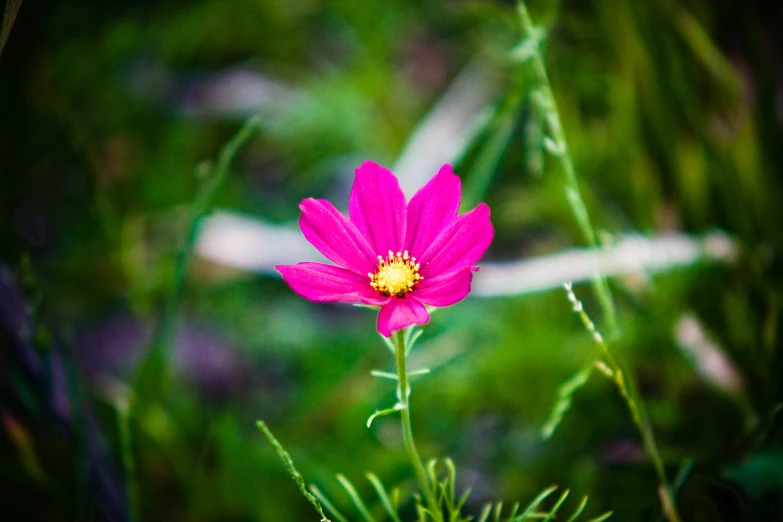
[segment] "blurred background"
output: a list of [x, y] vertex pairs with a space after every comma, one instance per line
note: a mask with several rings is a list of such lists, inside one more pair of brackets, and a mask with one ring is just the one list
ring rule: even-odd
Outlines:
[[[477, 514], [485, 501], [526, 502], [551, 483], [572, 489], [571, 507], [588, 494], [588, 516], [614, 509], [614, 520], [658, 520], [657, 479], [624, 403], [611, 382], [594, 371], [548, 441], [540, 435], [563, 383], [601, 354], [572, 311], [560, 283], [570, 279], [597, 327], [633, 366], [671, 479], [680, 472], [679, 509], [687, 521], [783, 520], [783, 179], [783, 57], [781, 4], [693, 0], [530, 2], [530, 14], [540, 28], [549, 73], [587, 207], [606, 254], [599, 263], [609, 274], [617, 315], [613, 329], [586, 281], [596, 270], [565, 196], [560, 165], [545, 151], [542, 119], [514, 2], [470, 0], [335, 0], [167, 0], [126, 2], [24, 0], [0, 58], [0, 508], [4, 520], [317, 520], [254, 423], [263, 418], [290, 452], [301, 472], [342, 507], [349, 503], [334, 474], [343, 473], [370, 499], [367, 470], [406, 493], [415, 489], [395, 417], [384, 417], [365, 427], [369, 414], [394, 404], [393, 382], [372, 378], [371, 369], [392, 370], [393, 361], [375, 331], [375, 312], [344, 305], [315, 305], [295, 295], [274, 273], [272, 265], [314, 257], [295, 226], [301, 198], [328, 198], [345, 210], [354, 169], [367, 158], [394, 169], [409, 195], [448, 160], [463, 179], [465, 209], [486, 200], [498, 234], [476, 279], [475, 296], [434, 314], [410, 362], [434, 370], [413, 382], [412, 418], [421, 455], [455, 460], [461, 489], [472, 488], [467, 511]], [[180, 300], [173, 294], [178, 250], [187, 238], [191, 209], [222, 147], [250, 115], [260, 115], [252, 136], [240, 149], [197, 235]], [[143, 370], [162, 316], [173, 333], [156, 372]]]

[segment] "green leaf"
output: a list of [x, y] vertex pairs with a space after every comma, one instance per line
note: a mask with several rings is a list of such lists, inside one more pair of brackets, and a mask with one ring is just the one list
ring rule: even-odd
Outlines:
[[406, 355], [408, 354], [416, 342], [423, 333], [423, 329], [421, 328], [412, 327], [405, 331], [405, 337]]
[[544, 520], [546, 522], [550, 521], [555, 515], [564, 502], [568, 496], [570, 492], [567, 488], [550, 511]]
[[500, 522], [501, 512], [502, 514], [503, 503], [498, 501], [495, 505], [494, 514], [494, 522]]
[[491, 504], [486, 504], [483, 509], [476, 522], [486, 522], [491, 512], [492, 506]]
[[275, 437], [265, 424], [264, 422], [259, 420], [257, 426], [267, 439], [283, 462], [286, 468], [299, 487], [302, 494], [314, 507], [322, 518], [322, 522], [330, 522], [325, 515], [321, 506], [316, 498], [308, 491], [304, 480], [301, 474], [297, 471], [289, 454]]
[[520, 504], [521, 503], [517, 502], [513, 505], [512, 509], [509, 519], [513, 519], [516, 516], [520, 506]]
[[584, 496], [580, 504], [577, 508], [577, 509], [571, 516], [568, 520], [567, 522], [575, 522], [584, 510], [586, 506], [588, 501], [588, 497]]
[[372, 516], [356, 490], [347, 478], [340, 474], [339, 473], [336, 477], [348, 494], [357, 510], [366, 522], [375, 522], [375, 520]]
[[324, 493], [314, 485], [310, 485], [309, 488], [312, 492], [318, 499], [334, 517], [338, 522], [348, 522], [347, 518], [338, 510]]
[[370, 428], [372, 423], [375, 418], [382, 416], [388, 415], [402, 410], [405, 406], [398, 402], [394, 407], [383, 410], [377, 411], [370, 416], [367, 421], [367, 428]]
[[541, 503], [544, 500], [556, 490], [558, 486], [553, 485], [543, 491], [526, 507], [525, 511], [518, 516], [510, 520], [509, 522], [519, 522], [523, 521], [536, 511], [537, 508]]
[[398, 515], [394, 504], [389, 497], [383, 485], [376, 475], [372, 473], [367, 473], [366, 476], [372, 485], [378, 495], [385, 510], [393, 522], [401, 522]]
[[395, 353], [395, 347], [391, 339], [384, 336], [379, 333], [380, 336], [386, 346], [394, 356]]
[[377, 370], [373, 370], [369, 373], [374, 376], [376, 377], [388, 379], [398, 381], [399, 379], [397, 375], [393, 373], [384, 371]]
[[565, 414], [570, 408], [574, 393], [587, 382], [594, 368], [594, 364], [590, 363], [558, 387], [557, 400], [547, 420], [541, 428], [541, 435], [543, 439], [550, 439], [554, 432], [562, 420]]

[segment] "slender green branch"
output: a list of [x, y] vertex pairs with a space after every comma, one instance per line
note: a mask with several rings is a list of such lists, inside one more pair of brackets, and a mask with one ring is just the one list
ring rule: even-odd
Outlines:
[[326, 516], [317, 498], [307, 490], [307, 486], [302, 476], [295, 467], [292, 459], [289, 454], [272, 433], [263, 421], [259, 420], [257, 426], [283, 462], [287, 470], [298, 486], [302, 495], [310, 502], [321, 517], [321, 522], [330, 522]]
[[[593, 248], [598, 248], [597, 238], [591, 223], [588, 211], [581, 194], [568, 144], [563, 131], [559, 111], [545, 66], [539, 44], [540, 34], [533, 25], [523, 0], [518, 0], [518, 10], [522, 33], [525, 38], [516, 52], [518, 59], [531, 61], [537, 87], [533, 99], [543, 111], [547, 135], [544, 139], [545, 148], [560, 162], [564, 177], [566, 197], [586, 242]], [[613, 354], [584, 311], [568, 285], [567, 289], [575, 311], [580, 314], [584, 323], [602, 349], [611, 369], [615, 382], [627, 405], [642, 437], [645, 448], [653, 463], [660, 481], [659, 491], [663, 508], [670, 520], [676, 522], [680, 519], [644, 405], [640, 397], [633, 372], [623, 370], [628, 366], [621, 354], [619, 358]], [[593, 286], [612, 337], [616, 336], [617, 331], [615, 310], [608, 285], [602, 274], [597, 273], [593, 279]]]
[[434, 492], [435, 484], [430, 484], [424, 466], [416, 449], [413, 437], [410, 415], [409, 397], [410, 393], [406, 363], [406, 354], [405, 337], [402, 330], [393, 332], [393, 338], [395, 347], [396, 365], [398, 377], [398, 387], [397, 392], [399, 404], [401, 405], [400, 411], [403, 436], [406, 449], [429, 510], [435, 522], [442, 522], [443, 518]]
[[[534, 93], [534, 100], [544, 115], [547, 136], [543, 139], [547, 150], [560, 162], [564, 177], [566, 197], [587, 244], [595, 249], [599, 246], [579, 186], [568, 143], [563, 131], [559, 111], [545, 66], [539, 44], [540, 37], [539, 32], [534, 28], [523, 0], [519, 0], [518, 9], [522, 32], [525, 39], [520, 47], [521, 51], [517, 53], [519, 59], [530, 61], [538, 89]], [[614, 306], [606, 280], [602, 274], [598, 273], [593, 277], [593, 285], [612, 336], [616, 331], [616, 320]]]
[[197, 238], [198, 228], [201, 218], [209, 212], [219, 191], [227, 179], [230, 165], [240, 148], [248, 141], [259, 126], [260, 120], [257, 115], [248, 119], [232, 138], [220, 150], [217, 162], [214, 167], [210, 169], [191, 206], [188, 231], [177, 254], [172, 281], [151, 343], [151, 351], [165, 361], [168, 355], [167, 350], [171, 343], [176, 327], [176, 320], [181, 301], [185, 278], [187, 274], [194, 244]]
[[221, 149], [215, 166], [209, 170], [192, 204], [187, 234], [184, 238], [177, 255], [174, 272], [148, 352], [134, 376], [134, 384], [127, 410], [121, 413], [121, 430], [125, 443], [123, 447], [123, 461], [129, 478], [128, 495], [132, 508], [137, 504], [139, 484], [135, 480], [135, 473], [132, 449], [130, 445], [133, 418], [150, 397], [157, 399], [164, 397], [168, 381], [167, 367], [170, 349], [176, 328], [176, 322], [190, 259], [197, 236], [199, 223], [202, 217], [210, 211], [218, 192], [227, 178], [230, 165], [237, 152], [250, 138], [259, 125], [259, 117], [250, 117], [239, 130]]
[[645, 449], [652, 462], [659, 480], [659, 495], [661, 499], [662, 508], [671, 522], [680, 522], [681, 519], [677, 511], [673, 493], [668, 481], [662, 459], [642, 400], [638, 392], [637, 385], [630, 372], [625, 372], [614, 356], [592, 321], [585, 311], [582, 303], [574, 294], [571, 283], [566, 283], [564, 286], [573, 311], [579, 315], [586, 329], [591, 333], [594, 340], [600, 347], [609, 366], [605, 366], [601, 363], [599, 367], [614, 382], [621, 394], [641, 435]]

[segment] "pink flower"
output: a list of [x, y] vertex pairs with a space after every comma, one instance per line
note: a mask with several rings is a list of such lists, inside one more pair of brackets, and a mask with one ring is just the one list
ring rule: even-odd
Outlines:
[[300, 205], [302, 212], [299, 222], [305, 238], [325, 256], [339, 266], [308, 262], [275, 267], [295, 292], [311, 301], [359, 303], [381, 307], [376, 328], [383, 336], [390, 337], [392, 332], [416, 324], [425, 324], [430, 320], [426, 306], [445, 307], [460, 301], [469, 293], [474, 265], [483, 255], [494, 237], [489, 207], [483, 203], [467, 213], [457, 215], [462, 191], [460, 180], [447, 163], [408, 203], [393, 172], [367, 160], [357, 170], [349, 201], [349, 218], [342, 214], [329, 201], [307, 198]]

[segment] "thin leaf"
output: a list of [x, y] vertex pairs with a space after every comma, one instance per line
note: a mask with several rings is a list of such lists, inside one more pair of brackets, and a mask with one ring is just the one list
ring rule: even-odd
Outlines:
[[348, 494], [357, 510], [366, 522], [375, 522], [375, 520], [372, 516], [356, 490], [347, 478], [340, 474], [339, 473], [336, 477]]
[[494, 522], [500, 522], [500, 519], [502, 511], [503, 503], [501, 502], [497, 502], [495, 506], [494, 513]]
[[385, 416], [400, 411], [405, 408], [401, 403], [397, 403], [394, 407], [383, 410], [377, 411], [371, 415], [368, 419], [366, 424], [369, 429], [373, 421], [376, 417]]
[[544, 520], [547, 522], [551, 520], [555, 515], [564, 502], [568, 496], [570, 492], [567, 488], [550, 511], [547, 516]]
[[580, 504], [577, 509], [571, 516], [568, 520], [567, 522], [575, 522], [577, 519], [581, 514], [585, 508], [587, 504], [588, 500], [588, 496], [584, 496]]
[[386, 346], [393, 355], [397, 352], [394, 345], [390, 338], [388, 338], [380, 334], [379, 335], [383, 341]]
[[467, 488], [463, 493], [459, 500], [456, 504], [455, 507], [457, 512], [461, 511], [472, 490], [470, 489], [472, 488]]
[[323, 522], [330, 522], [325, 515], [321, 506], [318, 501], [307, 489], [304, 479], [295, 467], [293, 461], [288, 453], [268, 428], [263, 421], [258, 420], [257, 426], [267, 439], [283, 462], [286, 468], [299, 487], [302, 494], [314, 507], [321, 517]]
[[677, 493], [689, 476], [695, 462], [693, 458], [689, 457], [683, 462], [678, 471], [673, 481], [672, 486], [673, 493]]
[[570, 408], [574, 393], [587, 382], [595, 366], [591, 363], [583, 368], [559, 386], [557, 394], [557, 400], [547, 420], [541, 428], [541, 436], [545, 439], [549, 439], [561, 422], [565, 414]]
[[444, 459], [444, 463], [447, 469], [447, 478], [446, 482], [448, 497], [452, 506], [456, 495], [456, 468], [453, 462], [450, 458]]
[[613, 512], [609, 511], [598, 517], [589, 520], [586, 522], [601, 522], [607, 519], [612, 516]]
[[486, 522], [491, 512], [492, 506], [491, 504], [486, 504], [483, 509], [476, 522]]
[[554, 485], [541, 492], [526, 508], [524, 512], [517, 517], [508, 522], [520, 522], [524, 520], [534, 513], [541, 502], [554, 492], [558, 486]]
[[348, 522], [347, 518], [339, 511], [323, 492], [314, 485], [310, 485], [309, 488], [312, 492], [318, 499], [334, 517], [337, 522]]
[[438, 483], [437, 476], [437, 472], [436, 468], [437, 462], [434, 458], [427, 462], [427, 472], [430, 480], [430, 484], [434, 485]]
[[419, 522], [427, 522], [427, 514], [430, 512], [423, 506], [422, 506], [419, 498], [419, 503], [416, 504], [416, 508]]
[[400, 489], [395, 487], [392, 491], [391, 496], [391, 500], [392, 504], [395, 509], [395, 510], [399, 509], [400, 503]]
[[369, 373], [374, 376], [376, 377], [388, 379], [398, 381], [399, 379], [397, 375], [393, 373], [384, 371], [377, 370], [373, 370]]
[[520, 505], [520, 503], [518, 502], [513, 505], [511, 513], [509, 517], [509, 519], [513, 519], [516, 515], [519, 509]]
[[381, 501], [382, 504], [390, 518], [395, 522], [401, 522], [394, 506], [383, 485], [376, 475], [372, 473], [367, 473], [366, 476], [371, 483]]
[[544, 146], [548, 152], [554, 156], [559, 156], [564, 152], [562, 147], [555, 142], [551, 137], [545, 136], [543, 140]]
[[416, 342], [423, 333], [423, 329], [415, 327], [405, 331], [405, 335], [406, 355], [408, 354]]

